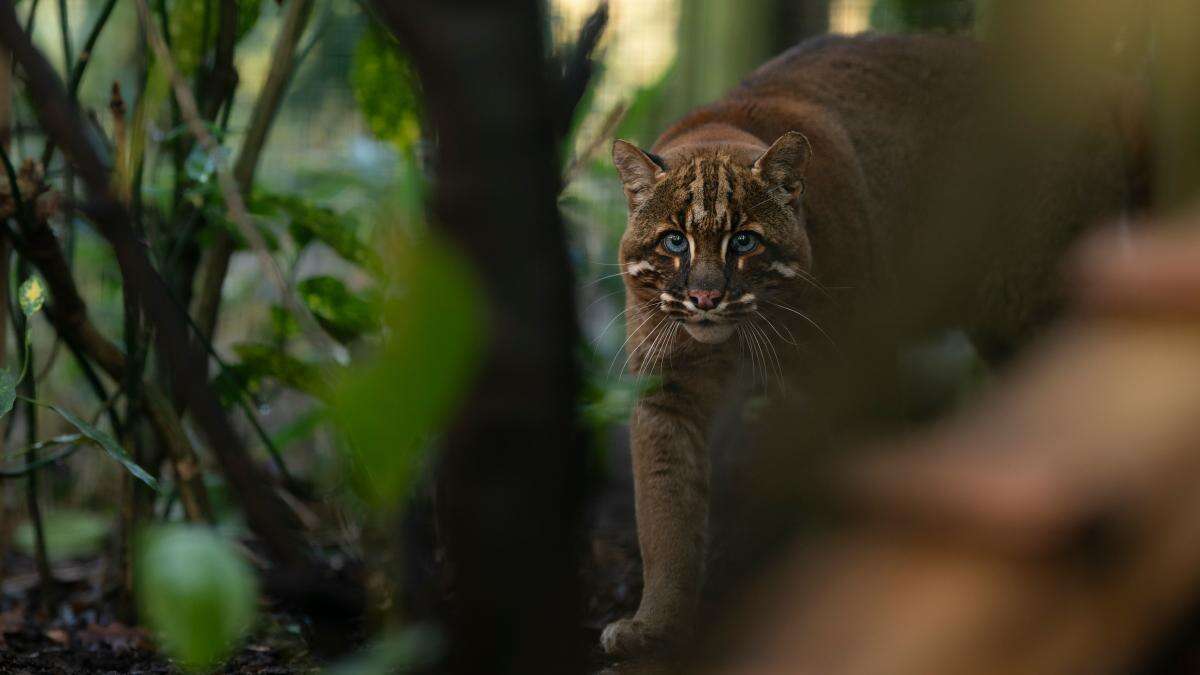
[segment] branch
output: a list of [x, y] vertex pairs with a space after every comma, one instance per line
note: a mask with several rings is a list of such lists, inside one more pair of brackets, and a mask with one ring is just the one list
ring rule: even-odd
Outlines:
[[[124, 353], [95, 327], [88, 317], [87, 307], [79, 292], [63, 252], [52, 230], [43, 221], [22, 227], [21, 236], [14, 239], [18, 253], [38, 270], [50, 291], [51, 301], [45, 307], [46, 316], [60, 337], [72, 346], [72, 351], [91, 360], [117, 382], [124, 382], [127, 364]], [[160, 404], [166, 397], [156, 385], [147, 381], [143, 386], [146, 410], [167, 452], [180, 482], [180, 492], [188, 517], [196, 522], [209, 522], [212, 518], [205, 486], [200, 479], [196, 454], [174, 409]]]
[[238, 13], [237, 0], [220, 0], [220, 7], [218, 15], [218, 32], [213, 66], [205, 82], [203, 118], [209, 121], [215, 119], [220, 109], [227, 99], [231, 97], [238, 83], [238, 74], [234, 66], [234, 49], [237, 37]]
[[[297, 46], [303, 34], [313, 7], [313, 0], [293, 0], [290, 4], [278, 37], [272, 49], [272, 59], [267, 79], [253, 109], [247, 131], [233, 169], [233, 175], [241, 195], [248, 194], [266, 141], [295, 69]], [[200, 290], [196, 301], [194, 314], [205, 335], [211, 338], [215, 331], [222, 290], [230, 259], [234, 251], [234, 240], [228, 233], [220, 232], [207, 252], [200, 273]]]
[[[134, 0], [149, 43], [164, 67], [171, 82], [184, 120], [200, 144], [216, 164], [218, 183], [231, 219], [256, 254], [262, 267], [276, 286], [284, 305], [296, 316], [305, 336], [313, 346], [324, 352], [332, 350], [332, 341], [322, 332], [306, 306], [299, 302], [275, 260], [271, 255], [264, 239], [252, 221], [242, 195], [244, 189], [225, 166], [219, 144], [208, 131], [191, 90], [177, 68], [157, 25], [153, 22], [145, 0]], [[311, 10], [311, 0], [306, 6]], [[304, 0], [296, 0], [299, 5]]]
[[311, 562], [294, 517], [273, 491], [262, 488], [270, 483], [249, 458], [240, 439], [229, 424], [215, 395], [207, 385], [206, 360], [189, 338], [186, 324], [170, 298], [163, 280], [149, 262], [142, 243], [136, 240], [130, 227], [129, 214], [110, 192], [111, 175], [88, 131], [89, 127], [75, 104], [68, 97], [54, 71], [21, 28], [10, 3], [0, 6], [0, 41], [9, 48], [26, 73], [30, 97], [43, 129], [56, 139], [86, 185], [91, 202], [85, 210], [101, 234], [112, 245], [125, 283], [137, 289], [140, 302], [154, 325], [157, 344], [174, 379], [175, 389], [181, 393], [243, 506], [249, 526], [263, 542], [272, 558], [283, 567], [306, 566]]
[[560, 139], [565, 137], [569, 130], [577, 108], [591, 82], [594, 69], [593, 55], [607, 25], [609, 14], [608, 1], [604, 0], [600, 4], [583, 24], [576, 42], [569, 56], [564, 59], [558, 88], [559, 106], [555, 122], [555, 128]]

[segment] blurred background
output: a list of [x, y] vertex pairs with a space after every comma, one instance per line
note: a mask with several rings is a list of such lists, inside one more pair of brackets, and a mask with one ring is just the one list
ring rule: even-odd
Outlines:
[[[86, 217], [83, 178], [49, 147], [22, 59], [2, 93], [10, 101], [8, 157], [22, 179], [2, 188], [13, 247], [5, 244], [7, 387], [24, 395], [0, 423], [6, 440], [0, 484], [0, 669], [21, 670], [52, 653], [59, 672], [144, 668], [265, 672], [385, 672], [436, 667], [468, 632], [438, 622], [448, 598], [458, 601], [472, 592], [440, 543], [448, 524], [435, 517], [435, 468], [462, 471], [463, 460], [439, 449], [456, 444], [472, 404], [471, 383], [488, 371], [489, 272], [438, 235], [436, 179], [448, 182], [426, 98], [433, 91], [387, 28], [389, 2], [236, 0], [236, 22], [225, 26], [224, 0], [152, 0], [139, 20], [139, 0], [19, 0], [15, 16], [60, 78], [86, 67], [74, 95], [142, 246], [187, 317], [190, 340], [265, 492], [275, 495], [325, 576], [280, 579], [280, 565], [232, 472], [175, 376], [179, 364], [157, 339], [149, 313], [134, 321], [112, 242]], [[566, 349], [578, 368], [575, 401], [580, 484], [548, 471], [577, 492], [579, 517], [563, 537], [581, 550], [566, 557], [579, 579], [578, 620], [566, 645], [592, 670], [606, 666], [596, 646], [601, 627], [635, 609], [641, 589], [624, 426], [642, 383], [624, 374], [623, 284], [616, 266], [618, 242], [626, 223], [626, 202], [608, 156], [614, 137], [648, 147], [674, 119], [724, 93], [757, 65], [804, 39], [828, 33], [928, 31], [1004, 39], [1020, 31], [995, 0], [610, 0], [591, 75], [556, 151], [561, 219], [579, 334]], [[62, 302], [61, 288], [25, 242], [48, 228], [58, 243], [92, 325], [128, 359], [115, 376], [94, 353], [78, 351], [52, 313], [22, 303], [31, 279], [47, 279], [49, 308]], [[906, 364], [939, 393], [924, 418], [954, 411], [989, 379], [962, 335], [939, 333], [906, 354]], [[1136, 76], [1145, 76], [1140, 33], [1112, 29], [1114, 17], [1083, 2], [1065, 2], [1017, 21], [1046, 44], [1099, 30]], [[594, 0], [549, 0], [540, 6], [546, 59], [569, 55], [597, 4]], [[363, 597], [351, 621], [324, 605], [267, 601], [348, 578]], [[1177, 62], [1160, 127], [1167, 139], [1188, 137], [1195, 108], [1177, 85], [1195, 70], [1190, 55]], [[1176, 197], [1191, 183], [1186, 139], [1161, 158]], [[171, 89], [181, 84], [195, 95], [216, 149], [194, 141], [194, 121]], [[520, 560], [502, 545], [475, 549], [499, 578]], [[216, 98], [223, 45], [231, 48], [237, 86]], [[232, 165], [249, 216], [242, 220], [218, 174]], [[147, 414], [161, 390], [176, 414]], [[1154, 47], [1169, 56], [1181, 42], [1165, 32]], [[484, 506], [510, 504], [497, 481]], [[23, 212], [11, 197], [16, 186], [37, 211]], [[162, 37], [171, 62], [149, 44]], [[282, 91], [277, 109], [262, 102]], [[497, 440], [497, 456], [513, 450]]]

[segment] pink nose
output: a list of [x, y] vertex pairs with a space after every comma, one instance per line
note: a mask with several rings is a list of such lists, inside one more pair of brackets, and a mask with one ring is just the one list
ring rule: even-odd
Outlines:
[[708, 310], [715, 308], [720, 300], [722, 295], [722, 291], [702, 290], [688, 290], [688, 297], [699, 309]]

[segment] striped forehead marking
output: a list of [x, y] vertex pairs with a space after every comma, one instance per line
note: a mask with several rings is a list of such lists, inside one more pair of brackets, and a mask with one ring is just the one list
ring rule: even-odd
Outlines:
[[694, 180], [690, 183], [691, 217], [693, 223], [704, 220], [707, 216], [707, 212], [705, 208], [705, 190], [704, 167], [701, 158], [694, 158]]
[[722, 155], [709, 158], [694, 157], [691, 168], [691, 180], [687, 183], [686, 192], [689, 205], [686, 211], [688, 229], [706, 227], [721, 231], [731, 231], [733, 223], [733, 203], [741, 194], [741, 183], [737, 174], [729, 169], [730, 156]]

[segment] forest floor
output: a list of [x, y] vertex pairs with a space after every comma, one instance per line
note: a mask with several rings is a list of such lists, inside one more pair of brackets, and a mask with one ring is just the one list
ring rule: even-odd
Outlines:
[[[4, 562], [5, 577], [0, 580], [0, 675], [179, 673], [183, 672], [159, 652], [148, 630], [122, 622], [113, 599], [104, 595], [106, 559], [94, 556], [55, 563], [53, 571], [61, 587], [43, 603], [33, 562], [29, 557], [13, 551]], [[641, 593], [640, 559], [633, 520], [633, 500], [627, 449], [621, 441], [617, 445], [604, 487], [594, 498], [588, 509], [591, 532], [581, 571], [586, 611], [580, 637], [590, 652], [590, 662], [598, 669], [604, 666], [604, 656], [598, 646], [600, 632], [608, 622], [634, 612]], [[310, 623], [305, 617], [264, 610], [253, 634], [217, 673], [292, 674], [317, 673], [328, 661], [313, 655], [305, 638]]]
[[[182, 672], [159, 653], [146, 629], [120, 622], [113, 600], [102, 595], [104, 562], [100, 557], [55, 564], [54, 573], [60, 584], [53, 597], [42, 601], [31, 559], [12, 553], [6, 563], [7, 574], [0, 586], [0, 674], [82, 674], [178, 673]], [[265, 613], [253, 635], [221, 669], [218, 673], [314, 673], [319, 672], [304, 643], [302, 619], [279, 613]]]

